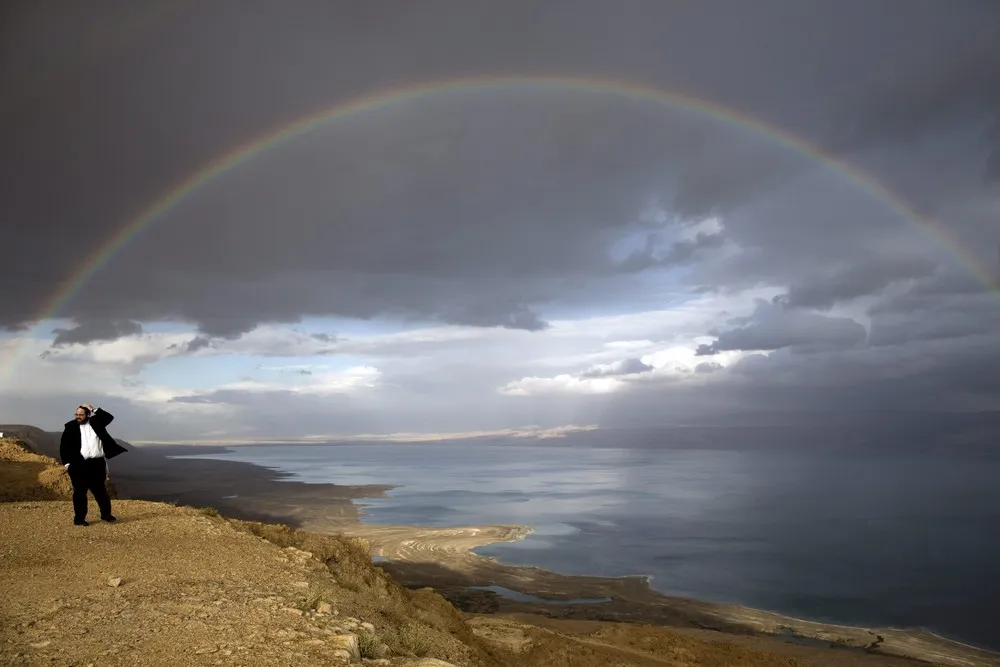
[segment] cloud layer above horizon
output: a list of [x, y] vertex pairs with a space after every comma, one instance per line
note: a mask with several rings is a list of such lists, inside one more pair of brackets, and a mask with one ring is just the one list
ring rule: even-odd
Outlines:
[[[736, 419], [740, 416], [996, 410], [1000, 404], [1000, 11], [995, 3], [899, 1], [763, 2], [633, 2], [613, 12], [605, 2], [443, 2], [302, 5], [292, 11], [267, 2], [147, 5], [113, 1], [97, 12], [14, 2], [1, 24], [9, 56], [0, 67], [0, 148], [0, 210], [4, 210], [4, 305], [0, 312], [0, 421], [58, 425], [80, 401], [101, 402], [120, 414], [125, 438], [171, 440], [495, 429], [572, 424], [627, 426]], [[305, 116], [372, 94], [444, 79], [524, 76], [525, 85], [459, 87], [346, 115], [256, 154], [176, 201], [82, 285], [79, 274], [139, 214], [207, 165]], [[851, 175], [746, 124], [595, 85], [590, 90], [526, 82], [545, 75], [629, 83], [707, 100], [795, 135], [851, 167]], [[68, 286], [81, 289], [54, 314], [45, 310]], [[863, 184], [864, 178], [884, 185], [898, 202]], [[926, 221], [924, 225], [901, 211], [902, 201]]]

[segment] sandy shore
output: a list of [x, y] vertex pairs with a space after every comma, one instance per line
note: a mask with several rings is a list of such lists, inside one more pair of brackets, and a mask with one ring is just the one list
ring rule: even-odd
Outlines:
[[[144, 446], [114, 460], [114, 479], [122, 497], [175, 502], [195, 506], [211, 506], [232, 517], [283, 523], [315, 532], [337, 533], [366, 538], [383, 568], [411, 587], [432, 586], [465, 611], [517, 614], [529, 613], [559, 619], [643, 622], [685, 628], [715, 630], [740, 635], [775, 635], [804, 638], [850, 651], [874, 648], [879, 655], [907, 657], [941, 665], [961, 667], [984, 665], [1000, 667], [1000, 654], [983, 651], [924, 632], [886, 628], [860, 628], [817, 623], [750, 608], [665, 595], [652, 590], [644, 577], [611, 578], [564, 575], [535, 568], [505, 565], [473, 553], [471, 549], [491, 543], [521, 539], [531, 532], [528, 526], [505, 525], [438, 528], [360, 524], [359, 511], [353, 500], [383, 496], [390, 486], [364, 486], [350, 487], [289, 481], [279, 472], [248, 464], [211, 460], [181, 460], [171, 456], [209, 452], [206, 447]], [[575, 604], [518, 603], [484, 590], [469, 590], [468, 586], [500, 586], [533, 596], [562, 601], [586, 598], [611, 598], [611, 602]]]

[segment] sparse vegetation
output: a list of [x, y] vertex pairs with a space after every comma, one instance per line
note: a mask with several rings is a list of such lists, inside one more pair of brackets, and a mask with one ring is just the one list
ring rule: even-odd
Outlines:
[[359, 649], [361, 657], [365, 659], [372, 659], [385, 657], [379, 654], [379, 648], [384, 642], [378, 634], [366, 632], [358, 633]]
[[391, 652], [398, 655], [414, 657], [424, 657], [430, 654], [433, 647], [427, 636], [418, 625], [406, 624], [398, 628], [389, 628], [373, 639], [375, 645], [382, 643], [388, 646]]

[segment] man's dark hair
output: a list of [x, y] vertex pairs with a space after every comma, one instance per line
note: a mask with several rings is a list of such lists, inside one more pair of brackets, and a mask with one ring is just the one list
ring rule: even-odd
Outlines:
[[83, 410], [84, 411], [86, 416], [89, 417], [91, 416], [91, 412], [89, 408], [86, 407], [81, 405], [82, 406], [78, 406], [78, 408]]

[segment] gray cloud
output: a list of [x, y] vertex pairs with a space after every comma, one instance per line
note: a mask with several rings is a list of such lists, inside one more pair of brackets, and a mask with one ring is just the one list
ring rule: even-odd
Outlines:
[[516, 306], [508, 310], [496, 307], [490, 301], [479, 304], [472, 305], [454, 314], [443, 318], [447, 323], [489, 327], [497, 326], [509, 329], [517, 329], [529, 331], [541, 331], [546, 329], [551, 325], [526, 306]]
[[812, 352], [857, 346], [866, 340], [866, 332], [863, 326], [851, 318], [826, 316], [821, 314], [791, 310], [779, 304], [770, 304], [760, 300], [753, 314], [748, 317], [735, 319], [734, 323], [742, 325], [736, 328], [716, 333], [717, 339], [713, 344], [699, 346], [696, 353], [700, 356], [711, 355], [730, 350], [767, 351], [786, 348], [799, 352]]
[[187, 342], [184, 346], [184, 352], [192, 353], [202, 349], [208, 348], [212, 346], [211, 338], [208, 336], [199, 335]]
[[722, 370], [724, 367], [720, 364], [716, 362], [703, 362], [695, 365], [695, 372], [701, 374], [713, 373]]
[[664, 251], [661, 247], [657, 233], [648, 235], [644, 248], [633, 252], [618, 264], [618, 269], [623, 272], [631, 273], [638, 272], [654, 267], [669, 267], [689, 261], [702, 251], [718, 248], [724, 244], [725, 238], [723, 234], [697, 233], [694, 239], [687, 239], [675, 242]]
[[840, 267], [835, 269], [823, 279], [812, 277], [801, 283], [793, 285], [784, 300], [787, 306], [823, 309], [830, 308], [839, 302], [871, 294], [899, 281], [924, 277], [931, 274], [937, 266], [935, 262], [925, 257], [913, 257], [898, 256], [885, 258], [860, 259], [849, 267]]
[[142, 333], [143, 329], [141, 323], [130, 320], [110, 319], [88, 319], [80, 322], [72, 329], [58, 328], [54, 330], [55, 335], [52, 346], [60, 346], [72, 344], [83, 344], [98, 341], [105, 341], [114, 340], [118, 338]]

